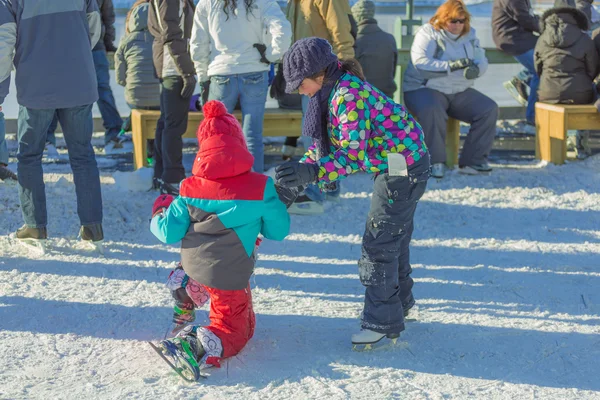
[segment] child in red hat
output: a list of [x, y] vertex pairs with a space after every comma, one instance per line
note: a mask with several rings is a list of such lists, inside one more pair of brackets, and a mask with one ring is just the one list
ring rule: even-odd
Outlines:
[[194, 379], [198, 379], [200, 368], [208, 366], [220, 367], [220, 361], [241, 351], [253, 334], [255, 322], [249, 282], [255, 263], [255, 245], [259, 234], [271, 240], [283, 240], [289, 232], [290, 220], [284, 203], [279, 199], [273, 180], [266, 176], [252, 171], [253, 157], [247, 148], [240, 124], [233, 115], [228, 114], [224, 104], [218, 101], [210, 101], [203, 107], [204, 121], [200, 124], [197, 134], [199, 149], [192, 171], [193, 175], [182, 182], [179, 196], [175, 198], [167, 195], [160, 196], [154, 204], [151, 232], [164, 243], [181, 242], [181, 265], [170, 274], [167, 284], [176, 301], [174, 322], [182, 324], [194, 321], [194, 308], [200, 307], [210, 299], [210, 325], [205, 327], [189, 325], [180, 331], [175, 338], [163, 341], [157, 347], [174, 364], [178, 363], [191, 372]]

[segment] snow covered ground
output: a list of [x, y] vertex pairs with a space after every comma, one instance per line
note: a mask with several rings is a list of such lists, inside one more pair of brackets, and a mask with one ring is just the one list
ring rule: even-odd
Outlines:
[[[357, 330], [363, 290], [357, 278], [357, 262], [371, 184], [368, 176], [356, 176], [344, 183], [341, 203], [327, 205], [325, 216], [293, 216], [292, 233], [283, 243], [264, 241], [252, 285], [257, 322], [256, 334], [241, 354], [227, 362], [198, 385], [182, 382], [143, 341], [163, 338], [171, 317], [171, 297], [163, 284], [178, 258], [178, 247], [161, 245], [148, 230], [149, 213], [156, 193], [144, 191], [148, 172], [116, 173], [110, 167], [102, 170], [106, 244], [106, 259], [88, 251], [76, 241], [78, 225], [72, 176], [66, 164], [45, 164], [52, 248], [44, 256], [31, 253], [8, 236], [22, 223], [15, 184], [0, 184], [0, 399], [405, 399], [525, 399], [600, 399], [600, 155], [586, 161], [542, 168], [532, 163], [498, 164], [490, 177], [466, 177], [453, 173], [440, 182], [432, 180], [418, 208], [412, 253], [419, 322], [409, 323], [396, 347], [361, 353], [351, 351], [350, 335]], [[111, 166], [115, 161], [100, 157], [102, 167]], [[126, 191], [126, 184], [135, 181], [136, 191]], [[206, 310], [200, 310], [197, 320], [206, 321]]]

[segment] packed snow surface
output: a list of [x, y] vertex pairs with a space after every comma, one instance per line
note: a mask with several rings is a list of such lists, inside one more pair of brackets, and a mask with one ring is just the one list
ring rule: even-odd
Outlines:
[[[323, 216], [292, 216], [292, 232], [284, 242], [263, 241], [252, 285], [257, 322], [256, 334], [242, 353], [210, 371], [211, 377], [197, 384], [185, 383], [164, 364], [144, 341], [161, 339], [169, 326], [173, 306], [164, 282], [178, 259], [178, 247], [160, 244], [150, 233], [148, 222], [156, 192], [146, 191], [150, 175], [146, 170], [133, 173], [102, 172], [106, 258], [90, 251], [77, 241], [78, 221], [72, 175], [67, 164], [45, 165], [49, 221], [50, 248], [45, 256], [29, 250], [9, 236], [22, 224], [16, 184], [0, 183], [0, 393], [1, 399], [512, 399], [600, 399], [600, 155], [582, 162], [544, 167], [531, 163], [497, 164], [491, 176], [468, 177], [452, 173], [439, 182], [432, 179], [417, 211], [411, 254], [418, 311], [395, 347], [360, 353], [351, 351], [350, 335], [358, 330], [364, 290], [357, 277], [357, 263], [372, 183], [368, 175], [354, 176], [344, 182], [341, 202], [328, 204]], [[197, 321], [206, 322], [208, 310], [198, 310]]]

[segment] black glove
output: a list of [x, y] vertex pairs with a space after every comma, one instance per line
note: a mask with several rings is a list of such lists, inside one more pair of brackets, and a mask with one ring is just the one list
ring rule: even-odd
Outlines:
[[197, 82], [195, 75], [192, 74], [190, 75], [183, 76], [183, 88], [181, 92], [181, 97], [187, 99], [191, 98], [192, 95], [196, 86], [196, 82]]
[[112, 42], [108, 43], [105, 43], [105, 48], [107, 53], [114, 53], [118, 50], [117, 49]]
[[453, 72], [457, 70], [464, 69], [472, 65], [473, 65], [473, 61], [467, 58], [460, 58], [462, 59], [451, 61], [449, 63], [450, 71]]
[[465, 69], [464, 70], [463, 74], [466, 79], [471, 80], [478, 78], [479, 76], [480, 71], [477, 65], [473, 64]]
[[276, 167], [276, 184], [286, 187], [295, 187], [304, 186], [316, 182], [318, 177], [318, 166], [314, 164], [309, 164], [290, 161]]
[[270, 61], [266, 58], [266, 45], [258, 43], [254, 43], [256, 44], [253, 44], [253, 47], [257, 49], [261, 57], [260, 61], [265, 64], [270, 65]]
[[287, 209], [292, 205], [297, 198], [301, 189], [299, 188], [290, 188], [282, 186], [278, 184], [275, 184], [275, 188], [279, 198], [285, 205]]
[[208, 102], [209, 91], [211, 80], [206, 80], [208, 81], [201, 82], [200, 85], [200, 97], [201, 107]]

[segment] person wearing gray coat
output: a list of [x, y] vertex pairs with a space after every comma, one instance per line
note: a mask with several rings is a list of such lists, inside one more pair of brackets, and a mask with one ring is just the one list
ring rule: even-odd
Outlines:
[[397, 45], [393, 35], [383, 31], [378, 25], [377, 20], [374, 19], [376, 9], [374, 3], [369, 0], [361, 0], [352, 7], [352, 14], [358, 25], [357, 35], [355, 45], [355, 50], [356, 58], [361, 65], [367, 81], [379, 89], [389, 97], [393, 97], [397, 87], [394, 80], [398, 55]]
[[148, 14], [149, 4], [147, 0], [138, 0], [133, 6], [126, 19], [126, 34], [121, 41], [115, 55], [115, 70], [117, 83], [125, 88], [125, 98], [130, 108], [160, 110], [160, 83], [154, 72], [153, 57], [152, 49], [154, 38], [148, 30]]

